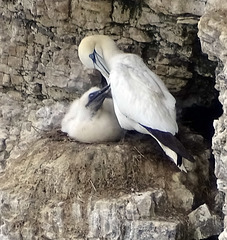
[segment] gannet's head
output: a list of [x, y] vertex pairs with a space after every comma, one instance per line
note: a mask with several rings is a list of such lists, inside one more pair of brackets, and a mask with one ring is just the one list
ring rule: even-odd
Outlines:
[[97, 87], [94, 87], [88, 90], [82, 97], [83, 98], [85, 102], [85, 107], [90, 110], [89, 111], [93, 112], [97, 112], [100, 108], [102, 106], [103, 102], [108, 94], [110, 90], [110, 86], [108, 84], [105, 88], [101, 89]]
[[90, 68], [94, 68], [100, 71], [105, 78], [108, 79], [110, 70], [110, 60], [112, 56], [120, 51], [117, 47], [114, 41], [109, 37], [105, 35], [94, 35], [86, 37], [81, 41], [81, 42], [78, 48], [78, 53], [80, 60], [86, 67]]

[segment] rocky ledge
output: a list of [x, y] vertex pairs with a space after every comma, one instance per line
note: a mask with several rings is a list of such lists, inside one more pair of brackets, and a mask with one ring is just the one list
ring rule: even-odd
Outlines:
[[[198, 145], [199, 136], [189, 134], [186, 143], [192, 146], [198, 162], [192, 171], [187, 174], [179, 171], [177, 167], [166, 158], [155, 141], [148, 137], [133, 133], [128, 133], [120, 143], [84, 144], [72, 141], [59, 132], [42, 138], [30, 145], [28, 150], [21, 156], [8, 162], [9, 166], [0, 178], [1, 239], [84, 239], [132, 239], [136, 240], [143, 239], [189, 239], [193, 235], [198, 239], [218, 234], [222, 225], [219, 217], [210, 212], [206, 204], [203, 209], [199, 206], [203, 201], [212, 201], [215, 195], [212, 196], [206, 192], [206, 187], [209, 181], [209, 167], [207, 163], [207, 150]], [[201, 218], [198, 212], [203, 213]], [[196, 211], [191, 211], [198, 207]]]

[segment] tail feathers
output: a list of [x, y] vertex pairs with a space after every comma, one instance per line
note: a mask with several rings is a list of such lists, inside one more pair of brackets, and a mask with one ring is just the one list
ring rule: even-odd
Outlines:
[[149, 133], [159, 144], [168, 157], [169, 156], [172, 161], [176, 164], [181, 171], [187, 172], [187, 171], [183, 163], [183, 158], [184, 158], [192, 162], [194, 162], [195, 161], [193, 157], [189, 154], [180, 141], [172, 134], [168, 132], [165, 132], [154, 129], [142, 125]]
[[177, 165], [180, 170], [186, 172], [187, 174], [187, 171], [183, 163], [182, 158], [181, 156], [172, 150], [168, 147], [167, 147], [164, 145], [154, 137], [157, 141], [163, 150], [170, 159]]
[[165, 146], [169, 148], [176, 153], [182, 157], [185, 158], [190, 161], [192, 162], [196, 161], [194, 159], [188, 152], [182, 144], [174, 135], [169, 132], [166, 132], [155, 129], [150, 128], [142, 125], [153, 137]]

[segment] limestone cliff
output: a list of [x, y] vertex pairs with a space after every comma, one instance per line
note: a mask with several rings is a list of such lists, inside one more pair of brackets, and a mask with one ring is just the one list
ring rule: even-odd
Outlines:
[[[217, 192], [213, 171], [209, 143], [212, 133], [210, 125], [217, 113], [215, 104], [218, 92], [214, 89], [215, 77], [217, 90], [224, 93], [219, 96], [224, 105], [225, 28], [225, 13], [213, 14], [221, 0], [212, 1], [200, 0], [143, 1], [67, 0], [35, 0], [16, 0], [12, 1], [2, 0], [0, 4], [0, 50], [1, 54], [0, 63], [0, 161], [1, 165], [0, 188], [0, 239], [136, 239], [204, 239], [219, 234], [222, 230], [221, 214], [222, 194]], [[69, 103], [92, 86], [101, 85], [102, 80], [99, 73], [84, 68], [78, 58], [77, 48], [82, 38], [88, 34], [110, 34], [122, 50], [139, 54], [151, 69], [159, 75], [176, 98], [181, 140], [197, 160], [188, 174], [181, 173], [162, 153], [156, 143], [151, 138], [133, 133], [128, 133], [123, 141], [118, 143], [84, 144], [72, 141], [59, 131], [60, 123]], [[215, 125], [216, 134], [212, 143], [217, 163], [215, 173], [222, 182], [218, 182], [220, 191], [224, 176], [224, 147], [220, 147], [225, 138], [224, 129], [225, 108], [224, 114]], [[203, 51], [208, 53], [211, 61], [201, 52], [197, 24], [203, 14], [199, 25]], [[197, 127], [190, 129], [196, 121]], [[202, 116], [204, 109], [208, 115]], [[215, 75], [217, 60], [219, 64]]]
[[224, 219], [224, 230], [218, 239], [222, 240], [227, 239], [226, 226], [227, 228], [226, 215], [226, 168], [226, 164], [225, 160], [226, 156], [226, 116], [226, 74], [226, 59], [227, 44], [226, 31], [227, 17], [226, 12], [227, 6], [226, 1], [210, 1], [208, 5], [205, 13], [202, 17], [199, 23], [199, 35], [203, 51], [207, 53], [210, 59], [218, 61], [218, 66], [216, 70], [216, 83], [215, 87], [219, 92], [219, 100], [223, 106], [223, 114], [219, 119], [214, 121], [215, 133], [212, 142], [212, 147], [215, 158], [215, 174], [217, 178], [217, 186], [219, 190], [225, 194], [225, 203], [223, 207]]

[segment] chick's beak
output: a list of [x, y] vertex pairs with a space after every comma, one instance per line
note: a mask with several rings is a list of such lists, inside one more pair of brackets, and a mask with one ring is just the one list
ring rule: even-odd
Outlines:
[[110, 91], [110, 85], [108, 85], [103, 88], [103, 89], [90, 93], [88, 99], [89, 97], [88, 102], [85, 106], [85, 107], [89, 107], [97, 111], [102, 105], [103, 102], [109, 93]]

